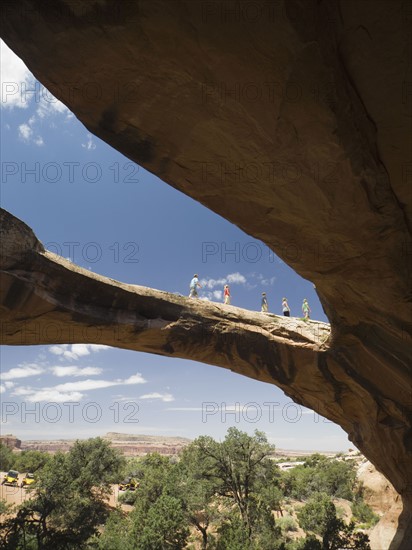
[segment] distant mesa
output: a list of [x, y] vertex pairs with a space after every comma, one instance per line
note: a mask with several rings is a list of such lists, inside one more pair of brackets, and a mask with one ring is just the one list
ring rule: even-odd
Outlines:
[[[177, 436], [148, 435], [142, 434], [132, 434], [113, 432], [108, 432], [101, 438], [110, 442], [112, 447], [117, 449], [126, 456], [143, 456], [150, 453], [158, 453], [164, 456], [176, 456], [181, 452], [183, 448], [190, 444], [193, 440], [189, 438]], [[32, 440], [21, 440], [13, 435], [9, 434], [1, 437], [2, 442], [13, 450], [25, 451], [34, 450], [51, 453], [62, 452], [68, 452], [73, 446], [77, 439], [58, 439], [48, 440], [44, 439]], [[304, 450], [287, 450], [276, 447], [272, 457], [276, 459], [294, 460], [297, 458], [307, 457], [315, 453], [321, 454], [332, 458], [336, 456], [336, 452], [332, 451]]]
[[[150, 453], [158, 453], [164, 456], [177, 456], [181, 450], [191, 442], [191, 439], [180, 437], [156, 436], [136, 434], [128, 434], [109, 432], [101, 438], [110, 441], [112, 447], [117, 449], [122, 452], [125, 456], [143, 456]], [[22, 451], [35, 450], [52, 453], [69, 451], [76, 441], [75, 439], [35, 440], [27, 440], [21, 441], [13, 436], [5, 436], [17, 441]]]
[[0, 436], [0, 443], [13, 450], [16, 449], [21, 449], [21, 445], [22, 441], [12, 434], [8, 434]]

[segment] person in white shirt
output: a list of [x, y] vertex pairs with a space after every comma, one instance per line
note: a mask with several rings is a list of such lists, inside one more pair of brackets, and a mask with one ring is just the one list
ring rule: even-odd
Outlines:
[[198, 297], [197, 289], [198, 287], [201, 288], [201, 286], [198, 279], [198, 275], [196, 274], [195, 274], [192, 279], [190, 283], [190, 290], [189, 297], [191, 298]]

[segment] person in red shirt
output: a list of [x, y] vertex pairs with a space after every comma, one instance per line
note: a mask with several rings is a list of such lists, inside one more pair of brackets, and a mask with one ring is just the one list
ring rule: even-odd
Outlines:
[[226, 284], [224, 287], [224, 304], [226, 304], [230, 305], [230, 292], [229, 285]]

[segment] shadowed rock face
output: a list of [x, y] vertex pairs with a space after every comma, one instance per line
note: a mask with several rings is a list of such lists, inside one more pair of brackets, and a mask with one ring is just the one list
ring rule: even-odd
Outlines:
[[[333, 338], [319, 348], [318, 340], [309, 345], [289, 333], [301, 330], [277, 320], [260, 322], [251, 314], [231, 308], [228, 316], [217, 306], [197, 304], [148, 289], [142, 291], [86, 274], [45, 252], [25, 226], [6, 215], [11, 242], [25, 242], [15, 254], [8, 244], [4, 252], [2, 310], [12, 330], [2, 330], [3, 343], [15, 344], [36, 337], [30, 323], [57, 320], [64, 327], [77, 327], [72, 334], [60, 339], [46, 332], [36, 343], [94, 341], [81, 332], [88, 326], [126, 327], [127, 341], [104, 337], [112, 345], [201, 360], [279, 385], [288, 395], [340, 424], [366, 456], [387, 476], [408, 506], [412, 496], [411, 378], [408, 360], [411, 355], [410, 121], [411, 107], [408, 43], [410, 13], [407, 3], [390, 0], [316, 2], [309, 0], [237, 2], [152, 0], [133, 2], [62, 0], [55, 2], [25, 0], [4, 4], [2, 37], [44, 85], [76, 114], [89, 130], [156, 175], [263, 241], [300, 274], [313, 281], [332, 326]], [[207, 328], [187, 331], [205, 317]], [[408, 533], [396, 546], [408, 545]]]

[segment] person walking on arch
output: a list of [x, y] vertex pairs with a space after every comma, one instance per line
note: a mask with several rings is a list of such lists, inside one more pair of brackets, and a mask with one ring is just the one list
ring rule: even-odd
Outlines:
[[283, 297], [282, 300], [282, 307], [283, 315], [289, 317], [290, 317], [290, 308], [288, 304], [287, 298], [285, 297]]
[[194, 274], [194, 275], [190, 283], [190, 289], [189, 298], [197, 298], [198, 296], [197, 288], [202, 288], [199, 282], [198, 278], [198, 274]]
[[261, 308], [261, 312], [263, 312], [267, 313], [268, 311], [268, 304], [265, 291], [264, 293], [263, 291], [262, 293]]
[[226, 284], [224, 287], [224, 304], [229, 305], [230, 305], [231, 301], [231, 298], [229, 285]]
[[305, 320], [310, 318], [311, 309], [310, 308], [307, 300], [306, 297], [303, 301], [302, 306], [302, 311]]

